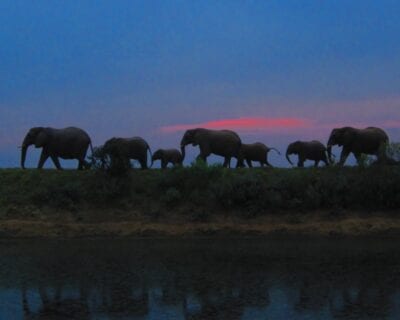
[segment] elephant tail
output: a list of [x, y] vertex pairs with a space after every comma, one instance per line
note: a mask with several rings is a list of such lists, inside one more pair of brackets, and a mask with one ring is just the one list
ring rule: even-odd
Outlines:
[[282, 155], [281, 154], [278, 149], [271, 147], [273, 148], [268, 148], [271, 150], [275, 150], [273, 151], [277, 152], [278, 155]]
[[152, 167], [154, 162], [153, 157], [153, 155], [150, 147], [147, 143], [147, 149], [149, 152], [151, 161], [150, 168]]

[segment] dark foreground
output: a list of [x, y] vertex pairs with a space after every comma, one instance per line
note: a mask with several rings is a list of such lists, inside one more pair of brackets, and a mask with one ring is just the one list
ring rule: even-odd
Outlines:
[[78, 172], [74, 171], [0, 169], [0, 238], [54, 237], [59, 238], [84, 237], [150, 236], [241, 235], [299, 234], [304, 235], [387, 235], [400, 236], [400, 166], [379, 166], [363, 168], [347, 167], [278, 169], [262, 168], [234, 170], [213, 166], [196, 165], [192, 167], [167, 170], [133, 170], [121, 176], [114, 176], [94, 170]]
[[380, 239], [351, 239], [331, 240], [314, 238], [301, 240], [256, 238], [250, 239], [214, 239], [172, 240], [158, 239], [128, 240], [8, 241], [0, 242], [0, 319], [248, 319], [398, 319], [400, 315], [400, 241]]

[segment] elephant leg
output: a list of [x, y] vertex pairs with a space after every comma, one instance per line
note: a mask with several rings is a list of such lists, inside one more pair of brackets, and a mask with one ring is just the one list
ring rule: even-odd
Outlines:
[[314, 167], [318, 167], [319, 163], [320, 160], [315, 160]]
[[204, 161], [206, 165], [207, 163], [207, 158], [211, 153], [211, 151], [208, 145], [205, 145], [201, 144], [200, 147], [200, 153], [196, 159], [197, 160], [202, 159], [200, 160]]
[[38, 169], [42, 169], [44, 164], [47, 159], [48, 159], [49, 155], [43, 150], [40, 156], [40, 158], [38, 164]]
[[51, 158], [54, 164], [58, 170], [62, 170], [62, 168], [59, 161], [58, 157], [54, 156], [51, 156]]
[[361, 154], [359, 153], [353, 153], [355, 158], [356, 158], [357, 163], [358, 165], [362, 165], [362, 163]]
[[245, 166], [244, 161], [244, 159], [245, 161], [244, 156], [242, 152], [239, 152], [237, 155], [237, 163], [236, 168], [244, 168]]
[[338, 165], [343, 166], [346, 160], [350, 153], [351, 152], [343, 147], [343, 149], [340, 156], [340, 160], [338, 164]]
[[140, 161], [142, 169], [148, 169], [148, 165], [147, 164], [148, 160], [147, 151], [146, 152], [142, 159], [143, 159], [141, 163]]
[[164, 169], [168, 168], [167, 167], [167, 161], [166, 160], [162, 160], [161, 164], [161, 168]]
[[223, 165], [223, 167], [227, 167], [230, 168], [231, 157], [225, 157]]
[[144, 170], [148, 168], [147, 166], [147, 162], [146, 160], [148, 159], [144, 158], [145, 159], [141, 158], [143, 159], [139, 159], [139, 162], [141, 166], [141, 169]]
[[252, 165], [252, 163], [250, 159], [246, 159], [246, 162], [249, 168], [250, 168], [254, 167]]
[[298, 167], [304, 167], [304, 163], [305, 159], [304, 158], [299, 156], [298, 163]]
[[78, 168], [76, 169], [81, 170], [83, 170], [85, 167], [84, 161], [80, 160], [78, 160]]
[[207, 163], [207, 158], [209, 154], [200, 153], [197, 157], [196, 160], [202, 160], [206, 165]]
[[[92, 166], [92, 164], [84, 159], [86, 158], [85, 157], [78, 159], [79, 163], [78, 164], [78, 170], [86, 169], [90, 169]], [[80, 166], [82, 169], [79, 168]]]
[[78, 164], [78, 170], [90, 169], [91, 168], [91, 164], [88, 162], [84, 160], [77, 160], [79, 161]]
[[244, 162], [239, 160], [238, 158], [236, 165], [236, 168], [241, 168], [245, 167]]
[[273, 164], [272, 166], [268, 161], [269, 160], [265, 160], [265, 164], [269, 167], [273, 168]]

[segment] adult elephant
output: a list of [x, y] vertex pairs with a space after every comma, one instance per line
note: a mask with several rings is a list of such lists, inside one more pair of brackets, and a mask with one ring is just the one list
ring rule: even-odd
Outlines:
[[170, 163], [175, 166], [182, 165], [182, 161], [183, 159], [182, 155], [180, 151], [176, 149], [157, 149], [159, 150], [155, 151], [152, 157], [152, 162], [159, 160], [161, 160], [161, 169], [165, 169], [169, 163]]
[[75, 127], [69, 127], [62, 129], [57, 129], [49, 127], [34, 127], [29, 130], [24, 139], [21, 148], [21, 167], [25, 170], [25, 161], [28, 147], [33, 144], [37, 148], [42, 148], [42, 150], [38, 164], [38, 169], [42, 168], [46, 160], [50, 157], [57, 169], [61, 170], [62, 168], [59, 161], [59, 158], [66, 159], [77, 159], [79, 163], [78, 168], [79, 169], [87, 168], [91, 166], [85, 161], [86, 154], [89, 146], [92, 148], [90, 136], [83, 130]]
[[238, 163], [238, 167], [244, 167], [244, 161], [242, 160], [245, 160], [247, 164], [251, 169], [252, 165], [252, 161], [260, 162], [260, 166], [262, 166], [266, 165], [270, 167], [274, 167], [268, 162], [268, 153], [272, 150], [276, 151], [280, 156], [280, 152], [275, 148], [271, 148], [260, 142], [255, 142], [257, 143], [247, 144], [242, 144], [241, 149], [241, 153], [242, 159], [241, 163]]
[[292, 143], [287, 147], [286, 156], [287, 160], [292, 166], [293, 164], [288, 156], [294, 154], [298, 155], [298, 167], [304, 167], [304, 162], [307, 160], [311, 160], [315, 161], [314, 163], [314, 167], [317, 167], [320, 161], [322, 161], [327, 165], [329, 165], [329, 161], [327, 155], [327, 150], [325, 146], [321, 142], [314, 140], [310, 141], [296, 141]]
[[359, 164], [361, 162], [361, 154], [376, 155], [379, 161], [383, 162], [386, 157], [386, 146], [389, 142], [388, 136], [384, 130], [376, 127], [368, 127], [364, 129], [359, 129], [351, 127], [333, 128], [328, 141], [327, 148], [329, 159], [331, 159], [332, 146], [338, 145], [343, 147], [341, 153], [338, 165], [343, 166], [350, 153], [353, 153]]
[[200, 150], [200, 153], [196, 159], [201, 159], [206, 163], [208, 155], [213, 154], [224, 157], [223, 167], [230, 167], [230, 162], [232, 157], [238, 158], [238, 162], [240, 161], [239, 157], [240, 157], [241, 140], [239, 136], [236, 132], [229, 130], [213, 130], [201, 128], [189, 129], [185, 132], [181, 141], [182, 160], [185, 158], [185, 148], [188, 144], [192, 144], [194, 146], [199, 146]]
[[[147, 163], [148, 157], [147, 151], [149, 151], [151, 157], [152, 155], [151, 150], [148, 144], [144, 139], [140, 137], [124, 138], [119, 137], [115, 137], [106, 141], [102, 148], [103, 150], [103, 154], [106, 154], [110, 156], [112, 162], [118, 159], [122, 161], [129, 167], [129, 160], [135, 160], [139, 161], [142, 169], [147, 169], [148, 167]], [[150, 166], [152, 166], [152, 162]]]

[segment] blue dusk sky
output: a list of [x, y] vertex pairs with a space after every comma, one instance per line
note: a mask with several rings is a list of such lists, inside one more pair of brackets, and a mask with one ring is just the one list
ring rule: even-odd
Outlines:
[[[393, 141], [400, 141], [400, 1], [383, 1], [354, 0], [330, 1], [234, 0], [193, 1], [187, 0], [97, 1], [33, 1], [1, 0], [0, 8], [0, 167], [15, 167], [19, 165], [19, 147], [27, 130], [35, 125], [56, 127], [77, 126], [87, 130], [95, 146], [114, 136], [141, 136], [148, 141], [152, 149], [178, 147], [183, 131], [190, 127], [230, 128], [237, 131], [245, 142], [260, 141], [284, 151], [288, 143], [295, 140], [318, 139], [325, 143], [332, 128], [345, 125], [383, 127]], [[31, 148], [28, 152], [28, 166], [36, 166], [39, 152]], [[286, 166], [285, 160], [271, 153], [271, 163]], [[199, 152], [190, 147], [187, 162]], [[76, 162], [64, 161], [64, 166], [76, 166]], [[216, 157], [211, 161], [222, 161]]]

